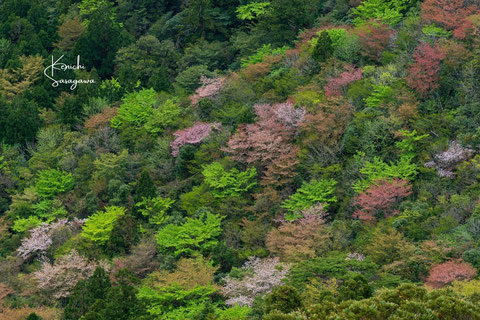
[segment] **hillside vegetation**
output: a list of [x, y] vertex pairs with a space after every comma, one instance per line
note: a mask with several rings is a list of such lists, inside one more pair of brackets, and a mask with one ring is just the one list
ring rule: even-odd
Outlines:
[[[480, 138], [480, 3], [471, 0], [39, 0], [1, 0], [0, 5], [0, 318], [10, 320], [185, 320], [346, 320], [480, 319]], [[79, 62], [85, 69], [62, 71], [51, 67], [57, 59], [70, 66]], [[94, 83], [54, 83], [49, 77], [55, 70], [55, 79], [90, 80]]]

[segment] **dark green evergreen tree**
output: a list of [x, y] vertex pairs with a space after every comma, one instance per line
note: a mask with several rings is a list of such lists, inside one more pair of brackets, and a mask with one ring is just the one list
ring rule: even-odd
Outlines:
[[106, 293], [111, 286], [110, 279], [103, 268], [97, 267], [93, 275], [88, 279], [79, 281], [75, 287], [74, 291], [68, 299], [68, 303], [63, 314], [63, 320], [76, 320], [89, 311], [97, 300], [105, 298]]
[[323, 62], [331, 56], [333, 52], [332, 43], [331, 39], [327, 31], [322, 31], [315, 46], [314, 47], [312, 53], [312, 58], [318, 62]]
[[154, 184], [148, 171], [147, 170], [143, 170], [140, 175], [137, 185], [135, 196], [135, 201], [141, 201], [142, 197], [151, 198], [155, 197], [156, 195], [156, 189]]
[[28, 320], [42, 320], [41, 316], [40, 318], [36, 313], [32, 313], [25, 319]]

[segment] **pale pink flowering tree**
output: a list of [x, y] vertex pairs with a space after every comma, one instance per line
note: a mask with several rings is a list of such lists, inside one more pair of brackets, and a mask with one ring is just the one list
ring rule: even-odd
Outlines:
[[279, 258], [269, 258], [261, 260], [257, 257], [250, 257], [248, 261], [243, 265], [242, 269], [249, 272], [241, 279], [234, 279], [227, 275], [224, 279], [225, 283], [221, 291], [227, 297], [226, 304], [232, 306], [236, 304], [243, 306], [251, 306], [255, 298], [260, 295], [262, 296], [270, 292], [275, 287], [281, 284], [281, 280], [286, 276], [290, 268], [290, 264], [285, 264], [279, 263]]
[[49, 224], [45, 223], [31, 230], [30, 231], [30, 236], [26, 238], [22, 239], [21, 246], [17, 250], [17, 255], [25, 261], [35, 256], [40, 260], [45, 260], [45, 255], [47, 250], [54, 243], [52, 237], [56, 232], [64, 227], [74, 231], [78, 230], [83, 224], [85, 220], [76, 218], [72, 221], [69, 222], [67, 218], [63, 219], [60, 219], [55, 222]]
[[205, 98], [210, 98], [214, 97], [224, 88], [227, 77], [222, 77], [209, 79], [202, 75], [200, 79], [202, 86], [198, 88], [194, 94], [190, 96], [190, 100], [193, 106], [197, 106], [200, 99]]
[[356, 68], [352, 66], [347, 66], [345, 71], [341, 73], [336, 77], [330, 78], [324, 88], [325, 95], [328, 97], [337, 96], [341, 96], [342, 92], [349, 84], [362, 78], [362, 68]]
[[78, 281], [85, 279], [91, 276], [96, 268], [97, 264], [89, 261], [78, 253], [76, 250], [72, 250], [70, 253], [57, 259], [53, 265], [46, 261], [42, 263], [42, 268], [34, 273], [34, 278], [37, 280], [38, 288], [52, 295], [56, 299], [68, 297], [71, 293]]
[[211, 133], [212, 129], [220, 129], [221, 124], [217, 122], [211, 123], [196, 122], [193, 126], [186, 129], [176, 131], [174, 134], [175, 140], [171, 142], [170, 146], [171, 146], [173, 156], [178, 156], [180, 147], [186, 144], [197, 144], [207, 137]]
[[449, 148], [445, 151], [435, 155], [433, 161], [430, 161], [424, 164], [427, 167], [431, 168], [435, 168], [437, 172], [440, 177], [455, 178], [455, 173], [453, 172], [458, 164], [471, 158], [474, 154], [474, 150], [467, 148], [462, 147], [460, 144], [455, 141], [449, 141]]

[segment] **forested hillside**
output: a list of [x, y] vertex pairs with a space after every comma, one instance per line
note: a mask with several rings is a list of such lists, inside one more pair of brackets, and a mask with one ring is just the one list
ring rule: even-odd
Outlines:
[[0, 319], [13, 320], [214, 320], [345, 320], [480, 319], [480, 66], [480, 2], [474, 0], [0, 0]]

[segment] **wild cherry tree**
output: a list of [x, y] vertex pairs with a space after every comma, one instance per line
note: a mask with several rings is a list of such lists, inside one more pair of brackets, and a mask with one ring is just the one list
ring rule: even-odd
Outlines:
[[267, 249], [273, 254], [277, 256], [283, 261], [294, 262], [315, 257], [319, 253], [324, 252], [329, 249], [330, 241], [330, 235], [324, 221], [325, 212], [322, 205], [319, 204], [301, 212], [304, 217], [296, 221], [290, 222], [285, 221], [277, 228], [272, 229], [267, 235], [266, 244]]
[[353, 82], [362, 78], [362, 68], [356, 68], [352, 66], [347, 66], [344, 72], [340, 73], [337, 77], [330, 78], [324, 88], [325, 95], [328, 97], [334, 96], [338, 96], [342, 95], [349, 84]]
[[49, 224], [45, 223], [31, 230], [30, 231], [30, 236], [22, 239], [21, 245], [17, 250], [17, 255], [24, 260], [27, 260], [35, 256], [40, 260], [45, 260], [46, 256], [46, 252], [50, 246], [54, 243], [54, 237], [57, 232], [63, 229], [67, 229], [71, 231], [77, 231], [83, 224], [86, 220], [75, 218], [71, 221], [66, 218]]
[[203, 85], [197, 89], [196, 88], [195, 94], [191, 95], [190, 98], [192, 105], [197, 106], [200, 99], [205, 98], [212, 98], [216, 96], [223, 88], [225, 84], [227, 78], [225, 77], [214, 78], [210, 79], [204, 76], [201, 76], [200, 81]]
[[256, 164], [262, 172], [267, 172], [266, 177], [268, 182], [262, 181], [263, 185], [272, 183], [275, 185], [281, 185], [288, 182], [293, 175], [293, 168], [297, 164], [296, 155], [298, 149], [290, 142], [296, 135], [298, 126], [304, 121], [305, 113], [305, 109], [295, 109], [292, 101], [273, 105], [265, 104], [258, 104], [254, 106], [258, 119], [255, 123], [240, 126], [236, 134], [230, 138], [224, 151], [231, 153], [235, 160], [243, 162]]
[[204, 140], [205, 138], [209, 136], [213, 129], [218, 129], [221, 125], [219, 122], [211, 123], [196, 122], [194, 125], [186, 129], [176, 131], [173, 136], [177, 137], [172, 141], [170, 145], [172, 150], [172, 154], [174, 157], [178, 156], [180, 147], [186, 144], [198, 144]]
[[238, 279], [228, 276], [223, 279], [225, 283], [221, 291], [227, 297], [226, 304], [230, 306], [237, 304], [241, 306], [251, 306], [256, 297], [260, 295], [262, 296], [270, 292], [275, 287], [280, 285], [281, 281], [287, 274], [290, 268], [288, 264], [279, 263], [279, 258], [269, 258], [261, 260], [259, 257], [251, 257], [241, 268], [244, 273], [243, 277]]
[[375, 221], [377, 214], [382, 213], [388, 216], [394, 213], [391, 209], [396, 202], [412, 193], [410, 184], [404, 180], [394, 179], [390, 181], [386, 180], [378, 180], [372, 184], [369, 188], [357, 196], [354, 201], [354, 205], [358, 205], [360, 207], [354, 213], [354, 217], [355, 217], [363, 221]]
[[414, 61], [409, 70], [409, 74], [407, 78], [407, 82], [409, 86], [421, 95], [425, 95], [430, 93], [434, 90], [439, 87], [439, 79], [440, 63], [444, 56], [444, 55], [437, 46], [433, 47], [425, 43], [418, 46], [413, 56], [414, 57]]
[[465, 19], [472, 15], [480, 13], [480, 5], [474, 1], [462, 0], [425, 0], [421, 6], [421, 16], [423, 21], [427, 23], [435, 23], [440, 25], [446, 29], [453, 31], [454, 36], [456, 35], [460, 35], [460, 33], [456, 32], [469, 22]]
[[96, 267], [96, 264], [89, 261], [78, 253], [76, 250], [72, 250], [70, 253], [57, 259], [52, 265], [48, 262], [43, 262], [41, 269], [34, 273], [34, 277], [38, 284], [39, 289], [51, 294], [56, 299], [68, 297], [72, 292], [77, 282], [81, 280], [89, 277], [93, 274]]
[[361, 25], [356, 29], [356, 34], [358, 35], [361, 49], [361, 54], [373, 61], [377, 61], [380, 59], [381, 55], [390, 43], [391, 39], [395, 32], [388, 26], [377, 21], [372, 21]]
[[463, 147], [456, 141], [449, 141], [449, 148], [445, 151], [434, 155], [434, 160], [428, 162], [424, 164], [427, 167], [436, 169], [437, 173], [440, 177], [454, 178], [455, 176], [454, 170], [460, 163], [469, 159], [473, 156], [474, 150], [467, 148]]
[[432, 268], [427, 279], [427, 284], [433, 287], [442, 287], [456, 280], [469, 280], [473, 278], [477, 275], [477, 270], [469, 264], [460, 260], [452, 260], [439, 264]]

